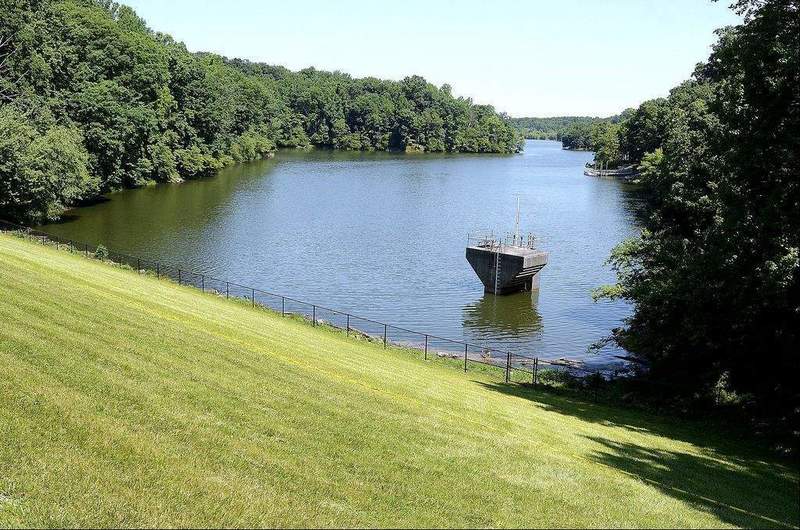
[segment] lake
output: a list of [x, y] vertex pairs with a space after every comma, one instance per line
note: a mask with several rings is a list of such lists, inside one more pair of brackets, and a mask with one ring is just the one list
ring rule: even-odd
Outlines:
[[[65, 221], [41, 229], [75, 240], [103, 244], [110, 249], [171, 264], [418, 331], [544, 358], [579, 358], [602, 363], [621, 353], [608, 346], [598, 354], [589, 354], [586, 347], [605, 336], [631, 312], [624, 302], [592, 302], [591, 289], [614, 280], [614, 275], [604, 263], [615, 244], [636, 233], [636, 191], [627, 183], [583, 176], [583, 167], [592, 153], [562, 150], [559, 142], [527, 141], [523, 153], [515, 155], [451, 155], [282, 150], [272, 159], [225, 168], [216, 177], [113, 193], [103, 202], [70, 211]], [[467, 233], [491, 230], [502, 235], [513, 230], [517, 195], [521, 205], [521, 232], [534, 232], [540, 248], [551, 253], [538, 292], [501, 296], [487, 294], [464, 257]]]

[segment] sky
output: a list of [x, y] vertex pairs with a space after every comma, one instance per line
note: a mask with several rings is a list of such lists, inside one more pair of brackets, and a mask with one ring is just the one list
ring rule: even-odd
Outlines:
[[666, 95], [671, 88], [690, 76], [696, 64], [708, 57], [716, 28], [739, 22], [739, 18], [728, 9], [729, 1], [691, 0], [458, 0], [407, 0], [385, 4], [375, 1], [349, 0], [327, 1], [299, 0], [275, 2], [262, 0], [121, 0], [135, 9], [152, 29], [170, 34], [193, 51], [205, 51], [298, 69], [309, 67], [346, 72], [356, 77], [370, 76], [398, 80], [408, 75], [421, 75], [436, 85], [451, 84], [454, 95], [468, 97], [516, 117], [575, 115], [609, 116], [648, 99]]

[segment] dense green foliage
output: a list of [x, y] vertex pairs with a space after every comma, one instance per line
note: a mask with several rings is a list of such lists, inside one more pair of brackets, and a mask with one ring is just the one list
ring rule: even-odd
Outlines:
[[241, 303], [0, 233], [0, 465], [0, 527], [493, 527], [694, 527], [790, 527], [798, 523], [797, 471], [734, 437], [699, 422], [657, 416], [501, 381], [503, 374], [488, 367], [464, 373], [459, 364], [370, 341]]
[[564, 133], [571, 128], [589, 124], [590, 125], [605, 120], [602, 118], [583, 116], [561, 116], [542, 118], [532, 117], [512, 118], [508, 121], [527, 139], [562, 140]]
[[743, 406], [798, 435], [800, 352], [800, 151], [800, 22], [798, 2], [782, 0], [743, 1], [736, 6], [745, 16], [743, 25], [723, 29], [708, 61], [698, 66], [692, 79], [675, 88], [668, 97], [644, 103], [620, 125], [618, 138], [620, 155], [640, 164], [641, 180], [646, 196], [642, 236], [618, 246], [611, 257], [620, 282], [602, 293], [608, 296], [624, 298], [635, 303], [635, 313], [624, 328], [615, 331], [614, 339], [648, 364], [650, 377], [666, 384], [687, 401], [712, 403], [723, 400]]
[[596, 151], [595, 161], [606, 166], [613, 165], [615, 166], [622, 162], [619, 151], [618, 138], [621, 123], [625, 122], [634, 110], [628, 109], [622, 113], [609, 118], [573, 123], [561, 133], [561, 139], [564, 149]]
[[575, 150], [594, 150], [593, 135], [594, 125], [598, 122], [587, 122], [585, 123], [577, 123], [572, 125], [563, 131], [560, 138], [562, 142], [563, 148]]
[[593, 122], [581, 123], [573, 124], [562, 132], [561, 139], [564, 149], [579, 150], [586, 150], [595, 151], [600, 143], [603, 136], [610, 130], [616, 131], [616, 124], [610, 120], [598, 120]]
[[351, 150], [378, 150], [397, 149], [410, 151], [457, 152], [512, 152], [521, 149], [520, 138], [509, 124], [489, 106], [472, 104], [469, 100], [453, 97], [449, 85], [437, 88], [418, 76], [407, 77], [400, 82], [387, 81], [374, 78], [354, 79], [340, 72], [322, 72], [311, 68], [293, 73], [284, 68], [237, 60], [228, 63], [251, 77], [276, 85], [281, 99], [289, 108], [289, 116], [282, 124], [277, 140], [280, 146], [318, 145]]
[[57, 216], [69, 203], [82, 197], [84, 193], [97, 191], [97, 179], [90, 176], [87, 170], [88, 154], [83, 144], [80, 132], [73, 128], [51, 125], [40, 132], [30, 124], [24, 115], [12, 107], [0, 107], [0, 210], [13, 217], [24, 217], [27, 211], [37, 211], [48, 217]]
[[[34, 137], [52, 136], [58, 141], [51, 154], [29, 152], [3, 163], [0, 185], [0, 213], [24, 220], [51, 219], [70, 203], [110, 190], [209, 174], [229, 163], [255, 159], [272, 153], [277, 146], [293, 147], [322, 146], [343, 149], [461, 152], [517, 152], [521, 147], [519, 134], [491, 107], [472, 104], [471, 100], [453, 97], [448, 86], [437, 88], [418, 76], [395, 82], [371, 78], [355, 79], [346, 74], [305, 70], [294, 73], [283, 68], [228, 59], [209, 53], [193, 54], [169, 36], [151, 31], [130, 8], [105, 0], [0, 0], [0, 107], [4, 108], [0, 125], [0, 136], [11, 145], [28, 146]], [[58, 166], [45, 170], [26, 165], [34, 157], [57, 156], [69, 170], [61, 180]], [[48, 181], [48, 195], [37, 193], [42, 180]]]
[[595, 152], [595, 163], [613, 167], [625, 164], [639, 165], [647, 153], [651, 153], [662, 146], [665, 136], [665, 131], [674, 117], [670, 110], [677, 105], [686, 103], [694, 100], [694, 96], [688, 95], [686, 91], [691, 89], [683, 85], [672, 91], [674, 96], [667, 98], [660, 98], [646, 101], [637, 108], [628, 110], [608, 122], [595, 124], [591, 127], [575, 131], [575, 142]]

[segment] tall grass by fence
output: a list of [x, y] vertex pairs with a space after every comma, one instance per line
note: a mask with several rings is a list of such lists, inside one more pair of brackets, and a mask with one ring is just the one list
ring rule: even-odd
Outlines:
[[593, 370], [568, 362], [545, 360], [492, 347], [482, 346], [412, 330], [278, 294], [166, 263], [128, 255], [106, 248], [102, 245], [76, 241], [6, 221], [0, 220], [0, 232], [12, 233], [29, 240], [93, 258], [97, 258], [128, 266], [140, 273], [149, 273], [160, 279], [169, 279], [183, 286], [192, 286], [206, 293], [249, 302], [251, 306], [271, 310], [284, 316], [295, 315], [307, 320], [312, 326], [325, 325], [340, 329], [348, 335], [355, 335], [373, 341], [382, 343], [384, 347], [395, 346], [419, 351], [426, 359], [430, 356], [462, 362], [465, 373], [472, 366], [479, 365], [499, 370], [505, 382], [529, 382], [535, 385], [557, 379], [561, 376], [605, 379], [612, 375], [605, 371]]

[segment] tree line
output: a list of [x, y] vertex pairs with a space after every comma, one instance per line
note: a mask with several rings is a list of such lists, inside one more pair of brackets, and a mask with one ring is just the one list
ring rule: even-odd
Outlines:
[[269, 156], [277, 147], [326, 147], [338, 149], [513, 153], [521, 150], [521, 135], [490, 106], [473, 104], [469, 99], [453, 97], [449, 86], [437, 87], [414, 75], [398, 82], [373, 78], [355, 79], [344, 73], [306, 69], [295, 73], [284, 68], [223, 57], [209, 53], [192, 53], [168, 35], [152, 31], [131, 8], [106, 0], [4, 0], [0, 22], [0, 214], [31, 223], [56, 218], [66, 207], [110, 190], [208, 175], [228, 164]]
[[569, 116], [546, 118], [511, 118], [510, 123], [527, 139], [561, 140], [563, 149], [576, 150], [595, 151], [596, 162], [606, 167], [613, 168], [628, 162], [621, 152], [618, 138], [622, 133], [622, 126], [634, 112], [634, 109], [627, 109], [623, 113], [606, 118], [594, 117]]
[[635, 312], [622, 328], [614, 330], [611, 339], [631, 352], [646, 368], [647, 377], [668, 389], [669, 399], [685, 406], [701, 404], [745, 410], [762, 425], [790, 432], [796, 445], [800, 431], [799, 353], [800, 313], [800, 69], [800, 6], [796, 0], [741, 0], [733, 6], [743, 18], [743, 24], [718, 30], [718, 39], [708, 60], [697, 66], [692, 77], [672, 90], [668, 97], [651, 100], [626, 113], [618, 124], [610, 124], [595, 144], [596, 158], [637, 165], [644, 199], [641, 235], [616, 246], [610, 260], [619, 282], [598, 291], [597, 296], [631, 300]]
[[509, 122], [527, 139], [552, 140], [563, 141], [565, 136], [568, 132], [578, 128], [587, 126], [604, 120], [604, 118], [585, 116], [561, 116], [557, 117], [548, 117], [544, 118], [532, 117], [510, 118]]

